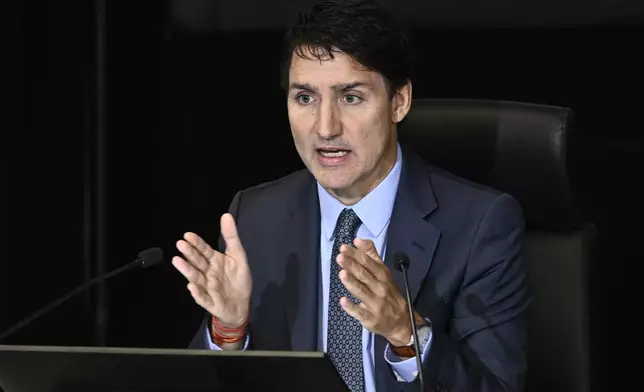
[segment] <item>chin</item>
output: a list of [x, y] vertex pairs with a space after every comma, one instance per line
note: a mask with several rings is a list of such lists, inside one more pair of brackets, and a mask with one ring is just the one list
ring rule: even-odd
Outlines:
[[319, 170], [313, 175], [316, 179], [325, 189], [329, 190], [340, 191], [344, 189], [347, 189], [353, 186], [355, 182], [354, 176], [345, 174], [335, 173], [329, 170]]

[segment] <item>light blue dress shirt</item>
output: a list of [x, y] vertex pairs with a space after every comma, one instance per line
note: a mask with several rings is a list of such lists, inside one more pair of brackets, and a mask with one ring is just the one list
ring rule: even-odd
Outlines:
[[[402, 165], [402, 152], [399, 145], [397, 151], [397, 161], [387, 177], [375, 188], [355, 205], [348, 207], [344, 205], [332, 196], [318, 183], [318, 188], [321, 216], [321, 227], [320, 250], [323, 307], [322, 312], [321, 340], [323, 349], [326, 353], [327, 339], [328, 300], [330, 280], [330, 266], [335, 227], [340, 213], [345, 208], [352, 208], [360, 219], [362, 223], [358, 229], [357, 238], [372, 240], [381, 258], [385, 254], [387, 232], [399, 183]], [[375, 381], [374, 334], [363, 328], [362, 340], [363, 344], [363, 361], [366, 392], [375, 392]], [[403, 360], [394, 354], [387, 345], [384, 356], [400, 380], [411, 382], [416, 378], [418, 369], [415, 357]], [[422, 361], [426, 359], [433, 341], [430, 335], [428, 342], [422, 349]], [[213, 343], [207, 332], [205, 338], [210, 348], [216, 350], [221, 349]], [[249, 344], [249, 337], [247, 337], [245, 347]]]

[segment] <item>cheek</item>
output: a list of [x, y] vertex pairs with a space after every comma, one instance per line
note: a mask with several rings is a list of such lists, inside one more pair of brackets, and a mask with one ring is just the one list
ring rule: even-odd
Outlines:
[[389, 137], [390, 129], [387, 122], [387, 116], [382, 112], [374, 110], [373, 112], [363, 116], [354, 116], [346, 119], [351, 123], [348, 128], [357, 130], [354, 135], [355, 141], [359, 149], [372, 151], [381, 148], [385, 140]]
[[299, 146], [304, 145], [311, 139], [312, 131], [314, 125], [313, 116], [307, 113], [302, 113], [304, 111], [300, 110], [296, 112], [289, 112], [288, 117], [292, 135], [295, 142]]
[[289, 108], [288, 114], [288, 118], [291, 129], [294, 134], [299, 134], [304, 127], [305, 129], [305, 119], [300, 110], [299, 111]]

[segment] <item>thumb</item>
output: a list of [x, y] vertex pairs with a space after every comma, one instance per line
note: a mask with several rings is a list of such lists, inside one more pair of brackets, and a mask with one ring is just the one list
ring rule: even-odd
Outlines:
[[222, 215], [220, 222], [221, 234], [225, 241], [226, 247], [225, 253], [238, 261], [238, 259], [246, 257], [245, 252], [238, 234], [235, 222], [233, 216], [229, 213], [227, 213]]
[[374, 244], [373, 241], [364, 239], [355, 239], [354, 244], [356, 248], [362, 251], [370, 257], [375, 260], [380, 260], [380, 257]]

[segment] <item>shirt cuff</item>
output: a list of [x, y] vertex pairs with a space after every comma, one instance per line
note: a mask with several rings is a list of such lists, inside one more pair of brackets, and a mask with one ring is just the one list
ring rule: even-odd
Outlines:
[[[418, 377], [418, 367], [416, 357], [405, 359], [400, 358], [392, 351], [389, 342], [385, 349], [385, 359], [392, 368], [398, 381], [403, 382], [412, 382]], [[421, 349], [422, 352], [421, 357], [421, 362], [424, 363], [430, 351], [433, 335], [431, 329], [426, 343]]]
[[[208, 329], [206, 327], [205, 336], [205, 341], [206, 345], [205, 346], [210, 348], [212, 350], [219, 351], [223, 349], [214, 343], [213, 344], [212, 338]], [[248, 346], [250, 339], [249, 340], [249, 335], [247, 332], [243, 349], [241, 350], [246, 350]]]

